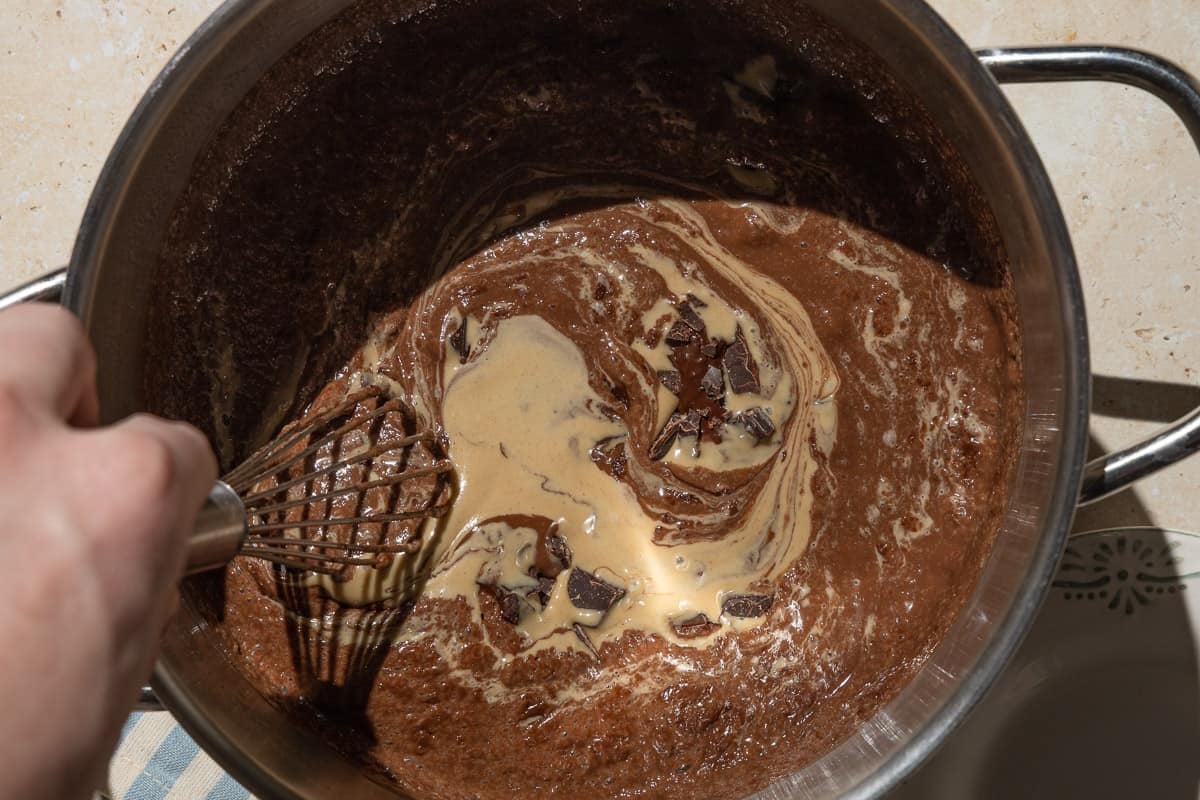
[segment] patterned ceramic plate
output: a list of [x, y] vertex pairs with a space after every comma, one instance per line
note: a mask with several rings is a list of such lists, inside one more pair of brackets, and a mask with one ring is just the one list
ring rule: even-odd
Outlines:
[[1200, 535], [1154, 528], [1126, 528], [1072, 536], [1049, 597], [1026, 641], [990, 694], [943, 748], [889, 800], [938, 800], [1155, 798], [1159, 800], [1198, 800], [1200, 790]]

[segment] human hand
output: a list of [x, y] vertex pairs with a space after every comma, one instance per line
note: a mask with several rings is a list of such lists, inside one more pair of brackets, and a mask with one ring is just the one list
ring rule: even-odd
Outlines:
[[0, 599], [0, 764], [0, 798], [84, 798], [104, 783], [107, 758], [156, 656], [159, 634], [174, 606], [191, 524], [216, 476], [216, 462], [204, 436], [190, 426], [140, 414], [108, 428], [98, 428], [94, 354], [77, 320], [61, 308], [29, 304], [0, 313]]

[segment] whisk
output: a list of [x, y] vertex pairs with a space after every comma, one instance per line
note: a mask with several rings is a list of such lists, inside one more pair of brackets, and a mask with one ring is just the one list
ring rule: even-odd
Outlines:
[[[352, 393], [336, 405], [284, 429], [282, 433], [216, 482], [196, 521], [188, 551], [188, 574], [219, 568], [238, 555], [262, 559], [291, 570], [335, 574], [355, 566], [376, 566], [398, 554], [415, 552], [421, 545], [420, 530], [425, 519], [444, 515], [450, 506], [449, 476], [453, 468], [430, 433], [416, 430], [416, 417], [398, 398], [389, 399], [381, 388], [369, 385]], [[404, 529], [399, 541], [386, 541], [391, 525], [399, 523]]]

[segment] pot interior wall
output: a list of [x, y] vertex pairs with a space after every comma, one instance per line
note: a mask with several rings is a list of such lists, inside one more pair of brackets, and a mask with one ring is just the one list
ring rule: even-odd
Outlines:
[[[844, 213], [917, 250], [930, 252], [975, 281], [1002, 281], [1002, 239], [1014, 264], [1016, 299], [1039, 321], [1036, 344], [1045, 368], [1031, 378], [1029, 403], [1045, 423], [1018, 464], [1015, 504], [984, 583], [954, 636], [954, 673], [914, 688], [864, 732], [789, 782], [785, 791], [813, 797], [859, 785], [944, 703], [1013, 605], [1061, 486], [1036, 476], [1057, 473], [1057, 449], [1071, 370], [1063, 355], [1062, 286], [1046, 266], [1054, 256], [1038, 236], [1037, 214], [1012, 160], [994, 159], [1004, 143], [962, 80], [929, 53], [899, 10], [879, 3], [818, 3], [826, 17], [798, 4], [760, 2], [451, 2], [428, 5], [365, 0], [293, 45], [341, 4], [247, 2], [221, 36], [196, 49], [191, 78], [159, 88], [161, 109], [194, 109], [168, 126], [142, 126], [150, 150], [125, 166], [133, 188], [109, 199], [115, 231], [102, 242], [82, 242], [75, 263], [93, 261], [108, 282], [74, 286], [75, 304], [92, 311], [102, 363], [114, 365], [103, 389], [107, 416], [143, 408], [195, 423], [210, 435], [226, 468], [275, 431], [357, 347], [373, 315], [404, 303], [449, 264], [499, 232], [486, 213], [534, 173], [549, 181], [612, 180], [612, 165], [637, 156], [655, 175], [618, 175], [640, 192], [713, 193], [733, 199], [758, 196], [729, 169], [804, 163], [812, 180], [795, 187], [789, 202]], [[159, 681], [196, 736], [253, 788], [313, 796], [381, 790], [258, 696], [200, 632], [215, 619], [217, 582], [192, 583], [183, 612], [167, 635]], [[763, 52], [790, 53], [778, 72], [792, 77], [769, 102], [795, 118], [791, 134], [778, 140], [757, 138], [752, 125], [713, 104], [711, 88], [734, 80], [750, 59]], [[653, 90], [688, 112], [683, 120], [645, 111], [639, 98], [581, 90], [590, 77], [657, 65], [665, 65]], [[526, 77], [528, 93], [501, 97], [491, 92], [499, 68]], [[505, 123], [478, 130], [478, 111], [512, 103]], [[805, 114], [817, 96], [834, 113], [818, 124]], [[874, 133], [875, 139], [845, 138], [840, 125]], [[857, 15], [878, 25], [848, 36]], [[904, 204], [896, 201], [896, 185], [914, 187]], [[645, 55], [641, 62], [624, 57], [631, 42]]]
[[[639, 193], [698, 191], [754, 199], [764, 190], [732, 180], [729, 170], [804, 164], [807, 182], [792, 185], [790, 203], [848, 214], [916, 250], [930, 252], [977, 279], [992, 280], [999, 262], [991, 220], [953, 151], [877, 62], [801, 6], [727, 8], [721, 3], [593, 3], [513, 2], [435, 4], [418, 14], [381, 2], [358, 3], [338, 21], [309, 37], [250, 92], [197, 161], [157, 262], [155, 296], [166, 299], [149, 317], [145, 406], [198, 424], [212, 437], [227, 467], [273, 431], [359, 344], [372, 316], [402, 304], [448, 264], [499, 231], [487, 215], [535, 175], [560, 175], [563, 183], [622, 180]], [[794, 122], [790, 136], [763, 138], [760, 127], [733, 110], [725, 91], [756, 54], [792, 52], [773, 102], [746, 94]], [[643, 164], [646, 175], [618, 174], [630, 162]], [[523, 92], [496, 93], [500, 82], [526, 87]], [[912, 186], [902, 198], [892, 187]]]

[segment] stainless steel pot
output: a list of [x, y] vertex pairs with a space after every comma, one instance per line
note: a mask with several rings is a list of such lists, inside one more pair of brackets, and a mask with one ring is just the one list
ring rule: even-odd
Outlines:
[[[945, 639], [910, 685], [850, 738], [814, 764], [768, 788], [761, 796], [774, 798], [871, 797], [885, 792], [928, 755], [986, 692], [1031, 623], [1056, 566], [1077, 503], [1093, 501], [1200, 448], [1200, 409], [1146, 442], [1085, 465], [1084, 459], [1089, 403], [1088, 345], [1080, 282], [1065, 225], [1041, 162], [996, 81], [1109, 80], [1152, 91], [1172, 106], [1200, 142], [1200, 87], [1182, 70], [1149, 54], [1114, 48], [1087, 47], [989, 50], [975, 54], [920, 0], [807, 0], [813, 7], [879, 56], [927, 108], [972, 172], [995, 216], [1012, 268], [1022, 330], [1028, 396], [1023, 440], [1010, 507], [977, 590]], [[0, 305], [55, 296], [82, 318], [99, 352], [103, 417], [110, 421], [137, 410], [144, 366], [143, 335], [146, 310], [154, 300], [149, 284], [170, 211], [185, 185], [194, 159], [221, 121], [274, 62], [301, 39], [350, 4], [351, 0], [229, 0], [200, 27], [152, 84], [114, 147], [87, 207], [70, 266], [0, 299]], [[239, 780], [263, 797], [385, 797], [393, 795], [266, 702], [227, 662], [204, 631], [203, 621], [186, 607], [167, 634], [153, 682], [160, 698], [198, 742]]]

